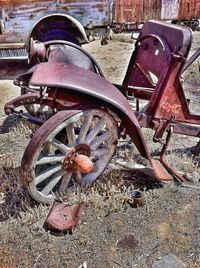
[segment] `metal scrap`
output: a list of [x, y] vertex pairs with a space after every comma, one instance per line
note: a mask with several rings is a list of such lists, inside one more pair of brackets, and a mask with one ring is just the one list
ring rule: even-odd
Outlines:
[[136, 207], [143, 206], [145, 202], [144, 195], [141, 191], [132, 191], [130, 195], [131, 198], [129, 202], [132, 207]]
[[49, 213], [45, 222], [44, 226], [51, 230], [62, 231], [68, 231], [73, 234], [73, 231], [76, 227], [78, 223], [80, 217], [83, 211], [85, 206], [83, 202], [69, 206], [63, 203], [62, 203], [55, 201]]

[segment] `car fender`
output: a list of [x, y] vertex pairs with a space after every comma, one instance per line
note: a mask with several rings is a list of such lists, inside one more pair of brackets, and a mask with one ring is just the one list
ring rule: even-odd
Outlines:
[[[73, 42], [73, 40], [68, 40], [66, 36], [61, 34], [58, 36], [56, 36], [56, 31], [57, 33], [59, 32], [59, 28], [63, 27], [63, 30], [67, 29], [66, 34], [68, 30], [69, 31], [69, 35], [74, 36], [77, 42], [77, 44], [81, 45], [89, 42], [84, 28], [80, 22], [72, 16], [60, 13], [54, 13], [56, 14], [51, 14], [43, 17], [34, 24], [32, 28], [28, 37], [27, 43], [29, 46], [30, 39], [32, 38], [39, 41], [43, 42], [53, 40], [64, 40], [69, 41]], [[55, 34], [55, 39], [53, 35], [49, 36], [48, 40], [45, 38], [48, 38], [44, 36], [48, 31], [49, 30], [53, 30]]]
[[35, 86], [46, 86], [50, 88], [57, 88], [61, 89], [66, 96], [72, 97], [72, 95], [78, 97], [81, 104], [81, 98], [85, 98], [90, 104], [94, 103], [99, 106], [108, 108], [116, 113], [123, 123], [128, 133], [132, 139], [139, 151], [142, 156], [147, 158], [151, 161], [151, 157], [145, 142], [144, 137], [137, 119], [132, 109], [124, 95], [111, 83], [101, 76], [95, 73], [85, 69], [69, 64], [48, 62], [39, 64], [34, 71], [30, 81], [30, 85]]

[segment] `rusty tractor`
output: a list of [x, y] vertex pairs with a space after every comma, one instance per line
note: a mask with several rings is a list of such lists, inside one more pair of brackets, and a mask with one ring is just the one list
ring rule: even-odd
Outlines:
[[[113, 84], [106, 80], [100, 67], [93, 57], [81, 47], [76, 38], [76, 31], [74, 40], [37, 40], [35, 36], [31, 36], [29, 50], [29, 56], [32, 66], [29, 71], [17, 78], [14, 83], [21, 87], [22, 95], [5, 104], [5, 111], [6, 115], [17, 114], [40, 126], [30, 141], [23, 155], [21, 166], [22, 178], [32, 197], [39, 202], [48, 203], [63, 196], [69, 191], [73, 190], [77, 185], [88, 186], [95, 182], [105, 169], [115, 152], [118, 140], [129, 135], [142, 157], [147, 159], [156, 179], [161, 182], [168, 182], [175, 178], [181, 182], [187, 180], [184, 176], [171, 167], [166, 160], [165, 156], [172, 134], [176, 133], [189, 136], [200, 137], [200, 115], [192, 114], [189, 109], [188, 102], [184, 94], [180, 76], [200, 54], [199, 50], [187, 61], [192, 41], [191, 29], [158, 21], [149, 20], [145, 23], [138, 38], [122, 85]], [[143, 135], [142, 128], [151, 128], [154, 132], [153, 141], [163, 145], [158, 159], [153, 158]], [[28, 115], [15, 109], [22, 105], [28, 110]], [[133, 111], [130, 101], [137, 103]], [[142, 101], [146, 101], [147, 105], [141, 108]]]

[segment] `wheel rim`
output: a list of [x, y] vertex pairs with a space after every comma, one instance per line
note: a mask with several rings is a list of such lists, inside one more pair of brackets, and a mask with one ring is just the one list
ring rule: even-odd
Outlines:
[[[28, 184], [28, 189], [33, 198], [40, 202], [48, 203], [67, 195], [68, 191], [79, 184], [83, 186], [92, 184], [104, 170], [108, 164], [115, 150], [118, 137], [118, 131], [116, 123], [112, 117], [107, 113], [103, 111], [94, 109], [92, 110], [84, 111], [69, 117], [60, 124], [56, 125], [54, 129], [49, 133], [45, 139], [34, 145], [30, 142], [29, 147], [32, 148], [33, 146], [37, 147], [28, 169], [31, 170], [31, 177], [32, 181]], [[75, 169], [66, 169], [66, 159], [71, 150], [74, 150], [76, 155], [80, 153], [84, 155], [89, 155], [93, 165], [93, 169], [91, 172], [84, 174]]]
[[184, 21], [180, 23], [181, 25], [191, 28], [193, 30], [195, 30], [199, 25], [199, 21], [197, 20], [187, 20], [189, 21]]

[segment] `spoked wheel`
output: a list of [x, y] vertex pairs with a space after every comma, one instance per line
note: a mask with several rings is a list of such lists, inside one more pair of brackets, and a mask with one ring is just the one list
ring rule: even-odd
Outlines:
[[192, 29], [193, 31], [196, 30], [199, 25], [199, 21], [196, 19], [194, 20], [188, 20], [182, 21], [181, 20], [180, 25], [188, 27]]
[[83, 186], [92, 184], [104, 170], [110, 161], [116, 147], [118, 136], [118, 129], [115, 120], [107, 113], [101, 110], [95, 109], [84, 111], [62, 111], [57, 113], [42, 125], [35, 134], [27, 147], [22, 160], [22, 175], [25, 182], [28, 186], [28, 189], [33, 198], [39, 202], [49, 203], [56, 199], [65, 196], [71, 189], [76, 187], [78, 184]]

